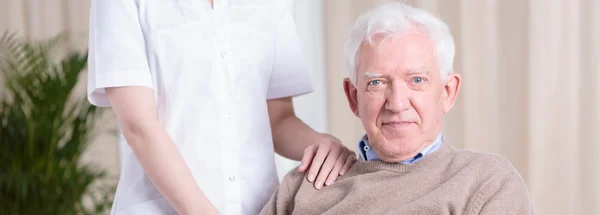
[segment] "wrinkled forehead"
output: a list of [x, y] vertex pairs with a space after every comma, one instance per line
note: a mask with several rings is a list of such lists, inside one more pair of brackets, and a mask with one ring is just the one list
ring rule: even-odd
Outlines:
[[435, 45], [428, 35], [421, 32], [413, 32], [390, 36], [386, 36], [380, 35], [375, 37], [370, 41], [363, 42], [360, 47], [357, 61], [359, 76], [366, 76], [370, 77], [392, 72], [404, 74], [412, 74], [423, 73], [430, 74], [435, 71], [439, 71], [439, 67], [436, 59]]

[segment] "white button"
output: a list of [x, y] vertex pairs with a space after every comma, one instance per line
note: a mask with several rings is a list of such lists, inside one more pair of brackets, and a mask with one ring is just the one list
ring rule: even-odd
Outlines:
[[228, 119], [232, 118], [231, 117], [231, 115], [229, 114], [225, 114], [225, 118]]
[[225, 52], [221, 52], [221, 57], [225, 58], [227, 55], [227, 53]]
[[369, 151], [370, 149], [371, 148], [367, 145], [366, 145], [363, 147], [364, 151]]
[[229, 180], [232, 182], [235, 181], [235, 176], [231, 175], [233, 176], [229, 176]]

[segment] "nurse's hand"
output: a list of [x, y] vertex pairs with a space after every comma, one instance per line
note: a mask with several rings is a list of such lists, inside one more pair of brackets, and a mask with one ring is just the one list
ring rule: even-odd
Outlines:
[[307, 179], [311, 182], [314, 182], [315, 188], [319, 189], [323, 187], [323, 185], [330, 185], [336, 180], [339, 175], [344, 175], [356, 161], [356, 156], [354, 152], [342, 145], [340, 140], [328, 134], [322, 134], [316, 142], [305, 149], [299, 170], [300, 172], [304, 172], [308, 169]]

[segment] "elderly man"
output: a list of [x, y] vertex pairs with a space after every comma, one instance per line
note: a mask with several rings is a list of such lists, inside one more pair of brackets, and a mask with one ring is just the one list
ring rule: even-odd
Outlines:
[[461, 80], [460, 74], [453, 73], [454, 43], [446, 24], [425, 11], [399, 3], [389, 3], [359, 17], [346, 42], [345, 53], [350, 77], [344, 80], [344, 89], [351, 109], [356, 116], [360, 118], [367, 135], [358, 143], [363, 160], [358, 161], [346, 174], [338, 178], [337, 182], [318, 191], [296, 170], [290, 171], [261, 213], [266, 214], [512, 214], [531, 214], [531, 207], [527, 189], [521, 177], [507, 160], [495, 155], [454, 149], [441, 135], [443, 117], [453, 106], [459, 91]]

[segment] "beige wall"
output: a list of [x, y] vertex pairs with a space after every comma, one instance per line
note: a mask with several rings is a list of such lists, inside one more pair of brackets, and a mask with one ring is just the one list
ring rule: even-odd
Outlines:
[[[510, 160], [522, 175], [529, 187], [536, 214], [600, 214], [600, 119], [600, 41], [600, 0], [531, 0], [511, 1], [489, 0], [413, 0], [404, 2], [421, 7], [439, 16], [450, 25], [457, 45], [455, 68], [463, 77], [463, 86], [456, 105], [446, 118], [444, 133], [456, 147], [500, 154]], [[359, 14], [385, 1], [363, 0], [327, 0], [326, 5], [326, 27], [328, 99], [329, 127], [331, 132], [342, 139], [350, 147], [356, 150], [356, 142], [363, 133], [362, 126], [349, 110], [341, 83], [347, 71], [343, 63], [342, 48], [345, 33]]]

